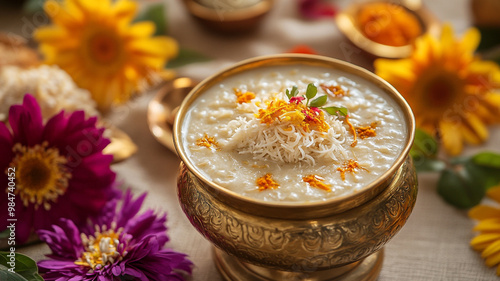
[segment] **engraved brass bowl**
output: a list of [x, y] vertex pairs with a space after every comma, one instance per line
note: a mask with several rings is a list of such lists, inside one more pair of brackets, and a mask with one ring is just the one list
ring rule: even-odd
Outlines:
[[[398, 232], [408, 219], [417, 198], [417, 178], [409, 153], [415, 130], [414, 117], [408, 104], [391, 85], [367, 70], [339, 60], [313, 55], [288, 54], [254, 58], [244, 61], [204, 80], [193, 89], [181, 105], [174, 123], [174, 143], [178, 154], [182, 161], [177, 184], [180, 204], [190, 222], [203, 236], [215, 245], [215, 262], [225, 280], [376, 280], [381, 268], [383, 257], [383, 246]], [[356, 192], [322, 201], [298, 203], [280, 202], [264, 202], [237, 194], [210, 181], [199, 172], [190, 160], [182, 145], [182, 125], [189, 106], [210, 87], [233, 75], [252, 69], [277, 65], [313, 65], [339, 70], [356, 75], [384, 90], [402, 110], [406, 127], [406, 141], [401, 153], [391, 168], [373, 182]]]

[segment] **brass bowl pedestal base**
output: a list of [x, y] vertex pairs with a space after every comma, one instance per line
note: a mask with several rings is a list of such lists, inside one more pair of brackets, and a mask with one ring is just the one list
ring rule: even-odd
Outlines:
[[375, 281], [379, 276], [382, 266], [384, 255], [384, 250], [383, 248], [360, 261], [350, 264], [332, 269], [304, 272], [294, 272], [282, 271], [254, 265], [240, 261], [238, 258], [229, 255], [215, 247], [214, 248], [214, 257], [215, 263], [220, 273], [226, 281], [263, 281], [282, 280], [297, 281], [301, 280], [314, 281]]

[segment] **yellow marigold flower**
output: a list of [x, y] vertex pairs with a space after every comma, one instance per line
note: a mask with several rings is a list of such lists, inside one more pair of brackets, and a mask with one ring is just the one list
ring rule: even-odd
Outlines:
[[175, 40], [164, 36], [151, 37], [155, 30], [154, 22], [147, 22], [131, 23], [137, 12], [137, 4], [131, 1], [123, 0], [112, 1], [108, 0], [93, 1], [75, 0], [65, 0], [61, 2], [49, 0], [44, 4], [44, 9], [54, 24], [36, 30], [34, 35], [36, 40], [40, 42], [40, 51], [45, 55], [45, 63], [58, 65], [72, 76], [78, 86], [89, 90], [101, 110], [106, 110], [114, 103], [126, 102], [134, 92], [142, 90], [142, 86], [146, 85], [154, 78], [173, 78], [173, 72], [162, 70], [167, 60], [177, 55], [178, 46]]
[[[500, 208], [486, 205], [480, 205], [473, 208], [469, 211], [469, 217], [480, 221], [474, 228], [474, 230], [480, 233], [472, 239], [470, 243], [473, 249], [481, 252], [481, 255], [485, 260], [486, 265], [491, 267], [498, 265], [496, 272], [500, 277]], [[500, 204], [500, 185], [499, 185], [488, 190], [487, 195]]]
[[488, 131], [486, 124], [500, 123], [500, 95], [497, 91], [500, 87], [500, 69], [498, 65], [492, 62], [482, 60], [474, 54], [480, 40], [479, 31], [473, 28], [469, 29], [460, 40], [455, 38], [451, 26], [445, 25], [439, 40], [427, 34], [416, 40], [414, 50], [410, 57], [406, 59], [397, 60], [377, 59], [375, 63], [375, 72], [394, 86], [407, 99], [415, 114], [417, 126], [432, 134], [439, 136], [446, 151], [451, 155], [459, 155], [462, 151], [464, 142], [471, 144], [478, 144], [488, 139]]

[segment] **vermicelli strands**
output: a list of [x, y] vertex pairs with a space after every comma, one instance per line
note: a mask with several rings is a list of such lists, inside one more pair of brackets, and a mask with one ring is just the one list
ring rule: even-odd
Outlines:
[[347, 151], [342, 145], [345, 141], [346, 130], [336, 116], [328, 116], [326, 119], [331, 128], [326, 132], [320, 132], [315, 130], [307, 131], [304, 128], [295, 126], [288, 122], [278, 122], [271, 125], [261, 123], [259, 119], [251, 118], [239, 118], [230, 122], [224, 130], [231, 134], [234, 130], [234, 134], [230, 137], [224, 145], [224, 149], [235, 150], [241, 154], [251, 154], [254, 160], [269, 160], [287, 163], [291, 163], [304, 162], [314, 166], [316, 159], [327, 159], [338, 163], [347, 158]]

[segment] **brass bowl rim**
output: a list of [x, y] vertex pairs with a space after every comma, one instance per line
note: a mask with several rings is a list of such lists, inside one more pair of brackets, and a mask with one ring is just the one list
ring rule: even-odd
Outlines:
[[[376, 0], [367, 0], [369, 1], [355, 2], [350, 4], [337, 15], [335, 21], [340, 31], [357, 47], [375, 56], [387, 58], [404, 58], [409, 56], [414, 48], [412, 43], [401, 46], [394, 46], [382, 44], [372, 40], [363, 34], [358, 27], [355, 19], [356, 15], [364, 5], [374, 3], [386, 3], [398, 5], [404, 8], [409, 12], [416, 16], [423, 29], [421, 35], [416, 38], [419, 38], [428, 33], [435, 36], [439, 36], [441, 23], [439, 21], [424, 4], [419, 1]], [[414, 3], [410, 5], [406, 2]]]
[[[343, 209], [335, 211], [341, 212], [358, 206], [371, 199], [387, 186], [382, 185], [394, 175], [404, 162], [407, 157], [412, 146], [415, 132], [415, 121], [413, 113], [409, 105], [403, 97], [392, 85], [373, 73], [363, 68], [341, 60], [317, 55], [301, 54], [279, 54], [249, 58], [218, 72], [200, 82], [187, 96], [182, 103], [176, 115], [173, 128], [174, 144], [178, 155], [188, 170], [192, 173], [207, 186], [217, 192], [216, 197], [228, 198], [244, 204], [249, 204], [257, 208], [261, 207], [268, 208], [295, 209], [331, 207], [338, 204]], [[405, 145], [400, 154], [389, 169], [375, 180], [359, 190], [348, 194], [323, 200], [304, 202], [274, 202], [258, 200], [239, 194], [209, 180], [192, 164], [182, 146], [181, 136], [182, 122], [189, 107], [205, 91], [226, 78], [254, 68], [284, 65], [302, 65], [312, 65], [340, 70], [360, 77], [377, 86], [381, 87], [400, 107], [406, 121], [407, 139]], [[356, 198], [369, 196], [360, 200], [354, 200]], [[378, 188], [377, 192], [372, 191]]]

